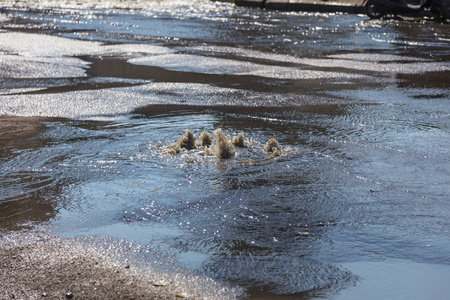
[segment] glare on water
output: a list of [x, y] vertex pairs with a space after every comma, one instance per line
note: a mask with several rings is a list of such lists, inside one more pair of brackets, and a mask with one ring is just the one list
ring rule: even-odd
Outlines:
[[[32, 251], [38, 256], [58, 246], [74, 248], [63, 256], [69, 259], [85, 252], [104, 259], [109, 269], [131, 260], [142, 278], [163, 288], [179, 279], [177, 287], [194, 297], [302, 299], [341, 297], [345, 299], [391, 299], [400, 294], [406, 299], [444, 298], [450, 296], [440, 280], [449, 276], [449, 171], [450, 117], [448, 77], [450, 70], [448, 25], [425, 21], [372, 21], [358, 15], [289, 13], [237, 7], [230, 3], [203, 1], [48, 1], [3, 1], [0, 13], [0, 189], [0, 250], [30, 244], [43, 246]], [[145, 277], [149, 271], [159, 275], [159, 280]], [[373, 289], [377, 284], [387, 287], [384, 291]]]

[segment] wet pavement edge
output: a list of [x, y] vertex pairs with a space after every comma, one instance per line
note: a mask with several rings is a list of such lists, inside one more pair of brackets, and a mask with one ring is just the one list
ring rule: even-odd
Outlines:
[[235, 3], [238, 6], [252, 7], [257, 8], [262, 8], [274, 10], [287, 11], [321, 12], [328, 13], [340, 13], [361, 14], [365, 13], [362, 0], [347, 0], [336, 2], [304, 0], [305, 1], [276, 0], [221, 0], [225, 2]]

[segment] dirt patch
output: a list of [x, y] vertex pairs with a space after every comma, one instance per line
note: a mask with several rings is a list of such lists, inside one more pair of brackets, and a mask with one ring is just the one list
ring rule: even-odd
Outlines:
[[151, 299], [236, 299], [236, 295], [227, 292], [211, 279], [192, 275], [163, 273], [129, 263], [117, 260], [106, 250], [79, 244], [74, 240], [69, 240], [54, 238], [34, 241], [23, 243], [11, 242], [11, 238], [2, 237], [3, 241], [0, 245], [0, 299], [7, 299]]

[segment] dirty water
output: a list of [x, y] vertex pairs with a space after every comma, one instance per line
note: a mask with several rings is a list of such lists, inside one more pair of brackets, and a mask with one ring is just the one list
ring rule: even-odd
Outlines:
[[[137, 248], [160, 254], [168, 262], [157, 266], [170, 274], [185, 269], [187, 282], [195, 273], [218, 282], [210, 287], [233, 298], [271, 299], [422, 299], [450, 297], [445, 281], [449, 278], [449, 190], [450, 98], [448, 78], [450, 67], [448, 24], [426, 21], [372, 21], [356, 15], [288, 13], [236, 7], [229, 3], [202, 1], [111, 1], [99, 3], [85, 0], [31, 4], [25, 1], [3, 1], [0, 13], [0, 229], [3, 244], [41, 230], [71, 241], [96, 240], [101, 251], [121, 251], [120, 260], [131, 257]], [[198, 139], [203, 131], [223, 138], [212, 146], [172, 148], [188, 129]], [[144, 255], [135, 263], [144, 269], [156, 259]], [[230, 143], [241, 133], [239, 144]]]

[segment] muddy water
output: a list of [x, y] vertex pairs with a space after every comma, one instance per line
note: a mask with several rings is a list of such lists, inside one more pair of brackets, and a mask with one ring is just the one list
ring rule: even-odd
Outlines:
[[[450, 279], [449, 238], [449, 99], [449, 25], [417, 20], [374, 22], [362, 16], [271, 12], [236, 7], [222, 2], [107, 2], [100, 4], [87, 1], [59, 4], [50, 1], [35, 5], [15, 1], [15, 5], [7, 3], [1, 12], [0, 51], [0, 164], [1, 172], [0, 225], [5, 236], [12, 230], [39, 225], [64, 238], [111, 236], [167, 253], [182, 267], [245, 290], [241, 297], [260, 299], [308, 299], [313, 298], [370, 299], [425, 299], [450, 297], [442, 279]], [[198, 138], [202, 131], [212, 133], [220, 127], [229, 140], [243, 132], [245, 147], [234, 147], [234, 155], [227, 159], [205, 154], [204, 146], [171, 154], [167, 151], [189, 128]], [[282, 150], [277, 156], [262, 150], [271, 137], [277, 140]]]

